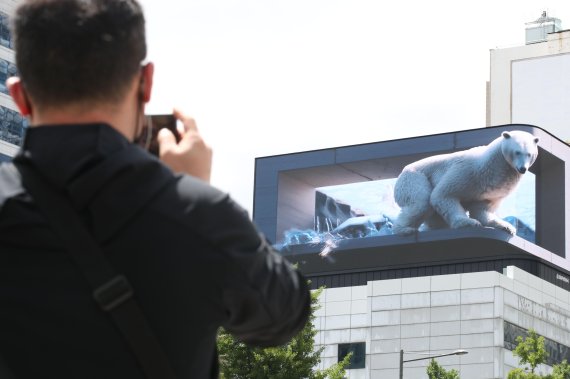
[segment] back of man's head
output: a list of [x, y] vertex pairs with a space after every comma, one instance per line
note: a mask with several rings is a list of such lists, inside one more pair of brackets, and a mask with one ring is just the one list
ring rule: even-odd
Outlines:
[[52, 107], [70, 103], [102, 102], [107, 103], [122, 99], [136, 75], [140, 72], [140, 63], [146, 56], [145, 23], [141, 7], [136, 0], [26, 0], [17, 8], [13, 21], [13, 28], [16, 56], [16, 62], [22, 82], [26, 91], [35, 104], [47, 107]]

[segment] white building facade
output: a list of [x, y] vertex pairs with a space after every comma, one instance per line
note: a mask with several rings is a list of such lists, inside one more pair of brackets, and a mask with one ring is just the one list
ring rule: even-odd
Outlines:
[[10, 30], [10, 17], [17, 4], [17, 0], [0, 0], [0, 161], [7, 160], [14, 156], [17, 151], [22, 140], [26, 123], [25, 119], [21, 117], [16, 106], [8, 93], [5, 83], [7, 78], [16, 74], [16, 70], [13, 43]]
[[522, 46], [508, 48], [494, 49], [490, 50], [490, 80], [488, 84], [487, 115], [487, 126], [516, 123], [527, 124], [538, 126], [565, 141], [570, 141], [570, 75], [570, 30], [562, 30], [547, 35], [547, 41], [532, 43]]
[[[460, 349], [468, 351], [467, 355], [442, 357], [436, 360], [446, 368], [459, 370], [461, 379], [494, 379], [505, 378], [510, 370], [518, 366], [518, 360], [511, 352], [516, 337], [523, 330], [533, 329], [546, 338], [554, 362], [570, 350], [570, 293], [563, 289], [513, 266], [508, 266], [503, 274], [494, 271], [397, 279], [370, 281], [366, 285], [325, 289], [320, 296], [321, 307], [316, 314], [315, 325], [318, 331], [314, 341], [318, 347], [324, 347], [321, 368], [328, 367], [342, 358], [342, 348], [350, 344], [364, 346], [364, 367], [348, 370], [347, 379], [399, 379], [400, 349], [404, 350], [404, 360], [447, 353]], [[427, 378], [426, 370], [429, 360], [404, 363], [403, 378]], [[547, 365], [538, 368], [544, 372], [550, 371]]]

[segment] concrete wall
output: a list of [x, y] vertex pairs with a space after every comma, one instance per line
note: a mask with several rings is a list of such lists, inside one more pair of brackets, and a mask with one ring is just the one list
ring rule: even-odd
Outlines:
[[570, 53], [558, 54], [538, 58], [513, 61], [511, 67], [511, 101], [512, 119], [514, 123], [524, 123], [542, 126], [551, 133], [564, 140], [570, 139], [570, 78], [567, 74], [570, 70]]
[[10, 15], [14, 10], [18, 4], [19, 2], [19, 0], [0, 0], [0, 10]]
[[[348, 370], [348, 378], [398, 379], [399, 349], [405, 350], [404, 360], [423, 357], [412, 352], [432, 355], [443, 354], [459, 349], [468, 350], [468, 355], [443, 357], [437, 360], [447, 369], [453, 368], [459, 370], [462, 379], [473, 379], [506, 378], [508, 371], [517, 366], [518, 361], [504, 346], [504, 320], [526, 329], [532, 328], [545, 337], [570, 347], [570, 293], [510, 265], [503, 276], [496, 272], [485, 272], [375, 281], [371, 281], [365, 286], [324, 289], [320, 299], [321, 308], [317, 311], [315, 325], [319, 331], [315, 338], [316, 345], [325, 347], [320, 368], [327, 367], [338, 361], [338, 343], [366, 342], [366, 369]], [[404, 378], [427, 378], [426, 369], [429, 360], [404, 363]], [[543, 366], [540, 371], [549, 371], [549, 366]]]
[[0, 140], [0, 156], [4, 156], [2, 160], [6, 160], [10, 157], [13, 157], [17, 152], [19, 148], [18, 146], [9, 143], [4, 141]]
[[[549, 68], [553, 63], [553, 58], [570, 53], [570, 31], [549, 34], [546, 42], [508, 48], [490, 50], [490, 82], [488, 92], [488, 102], [487, 117], [488, 126], [512, 123], [527, 123], [541, 127], [563, 140], [570, 140], [570, 122], [567, 117], [566, 109], [569, 105], [570, 94], [566, 83], [562, 80], [556, 81], [556, 78], [563, 79], [570, 68], [567, 60], [559, 58], [555, 70]], [[534, 106], [529, 117], [529, 104]], [[540, 86], [551, 86], [546, 89]], [[556, 88], [552, 88], [553, 82]]]

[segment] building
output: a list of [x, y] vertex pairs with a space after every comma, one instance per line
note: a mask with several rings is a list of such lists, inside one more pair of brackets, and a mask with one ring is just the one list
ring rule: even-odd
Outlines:
[[[462, 379], [506, 378], [508, 371], [518, 366], [518, 359], [511, 354], [517, 336], [532, 327], [545, 338], [551, 361], [556, 363], [570, 358], [570, 313], [569, 292], [514, 266], [506, 266], [503, 274], [493, 271], [367, 281], [365, 286], [337, 287], [324, 290], [320, 298], [321, 308], [317, 311], [316, 326], [319, 331], [316, 337], [317, 346], [326, 346], [322, 356], [321, 369], [337, 362], [342, 350], [362, 351], [355, 369], [349, 370], [348, 378], [399, 378], [400, 348], [405, 351], [404, 360], [422, 358], [421, 354], [438, 355], [461, 349], [468, 351], [467, 355], [439, 358], [438, 362], [446, 368], [459, 370]], [[428, 359], [404, 364], [404, 378], [427, 378], [426, 370]], [[549, 368], [542, 366], [539, 370], [545, 372]]]
[[[256, 159], [253, 219], [263, 232], [310, 280], [313, 288], [325, 286], [315, 324], [318, 332], [314, 342], [324, 348], [322, 364], [327, 367], [351, 350], [355, 357], [348, 378], [395, 379], [399, 377], [400, 350], [404, 351], [404, 361], [464, 349], [469, 354], [440, 358], [440, 364], [460, 370], [462, 379], [502, 379], [519, 362], [512, 355], [516, 337], [531, 328], [547, 338], [552, 359], [570, 358], [570, 247], [570, 209], [566, 205], [566, 192], [570, 185], [570, 147], [543, 129], [528, 125], [510, 124], [502, 126], [260, 158]], [[512, 198], [518, 202], [502, 215], [517, 226], [517, 237], [491, 228], [422, 231], [410, 237], [390, 234], [390, 220], [396, 212], [391, 194], [393, 182], [406, 164], [427, 156], [461, 150], [489, 143], [505, 130], [524, 130], [540, 138], [539, 158], [525, 176], [528, 180]], [[404, 378], [427, 378], [425, 371], [427, 360], [404, 363]]]
[[535, 21], [527, 24], [526, 33], [526, 44], [522, 46], [494, 49], [490, 50], [490, 79], [487, 96], [487, 125], [499, 125], [513, 123], [521, 123], [538, 125], [565, 141], [570, 141], [570, 76], [570, 30], [562, 30], [560, 20], [544, 14]]
[[16, 106], [9, 95], [5, 83], [7, 78], [16, 74], [17, 70], [15, 64], [13, 44], [9, 27], [9, 18], [17, 3], [17, 0], [0, 0], [0, 161], [9, 160], [16, 152], [22, 141], [27, 125], [27, 121], [19, 113]]

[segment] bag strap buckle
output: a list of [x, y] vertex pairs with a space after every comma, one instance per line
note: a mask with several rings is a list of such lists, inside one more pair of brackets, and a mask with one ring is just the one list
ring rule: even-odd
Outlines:
[[122, 304], [133, 296], [133, 289], [127, 279], [122, 275], [117, 275], [96, 289], [93, 293], [95, 299], [101, 308], [105, 311], [111, 311]]

